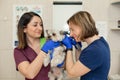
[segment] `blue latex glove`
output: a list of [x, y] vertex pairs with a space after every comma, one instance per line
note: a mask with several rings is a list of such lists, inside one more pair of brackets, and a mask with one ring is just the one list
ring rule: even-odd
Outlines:
[[72, 45], [74, 45], [76, 49], [80, 49], [82, 46], [81, 42], [76, 42], [74, 38], [70, 37], [70, 38]]
[[69, 38], [66, 34], [65, 37], [62, 41], [63, 44], [65, 45], [67, 50], [72, 50], [72, 45], [70, 37]]
[[49, 40], [43, 45], [44, 46], [40, 49], [46, 53], [48, 53], [49, 50], [51, 50], [56, 47], [60, 46], [60, 42], [56, 42], [52, 40]]

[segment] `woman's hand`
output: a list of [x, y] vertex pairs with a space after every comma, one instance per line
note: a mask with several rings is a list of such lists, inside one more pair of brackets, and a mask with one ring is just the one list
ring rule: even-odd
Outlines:
[[72, 45], [70, 37], [69, 38], [66, 34], [65, 37], [62, 41], [62, 42], [65, 46], [67, 50], [72, 50]]
[[74, 45], [76, 49], [80, 49], [82, 46], [81, 42], [76, 42], [74, 38], [70, 37], [70, 42], [71, 40], [72, 45]]
[[65, 37], [62, 41], [62, 42], [66, 47], [66, 48], [70, 50], [71, 49], [72, 51], [72, 45], [75, 46], [76, 49], [80, 49], [82, 46], [81, 42], [76, 42], [74, 38], [70, 37], [69, 38], [66, 34]]
[[58, 41], [56, 42], [52, 40], [48, 40], [43, 46], [41, 49], [43, 52], [48, 53], [49, 50], [51, 50], [56, 47], [60, 46], [60, 42]]

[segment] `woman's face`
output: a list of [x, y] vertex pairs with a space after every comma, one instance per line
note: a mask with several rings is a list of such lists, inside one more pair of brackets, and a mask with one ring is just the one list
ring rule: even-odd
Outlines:
[[37, 16], [34, 16], [30, 22], [28, 24], [24, 30], [25, 34], [26, 32], [27, 37], [30, 36], [28, 37], [36, 38], [40, 38], [40, 37], [42, 33], [42, 28], [43, 24], [41, 19]]
[[70, 22], [69, 25], [70, 32], [70, 36], [74, 38], [76, 41], [77, 42], [81, 41], [81, 30], [80, 26], [74, 24]]

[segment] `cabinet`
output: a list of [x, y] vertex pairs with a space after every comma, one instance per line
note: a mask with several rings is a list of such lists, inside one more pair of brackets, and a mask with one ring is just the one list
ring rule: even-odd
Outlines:
[[111, 30], [115, 31], [119, 31], [120, 29], [119, 27], [118, 29], [118, 20], [120, 20], [120, 13], [119, 15], [120, 11], [120, 0], [110, 0], [110, 14], [109, 12], [110, 16], [109, 14], [110, 18], [110, 22]]

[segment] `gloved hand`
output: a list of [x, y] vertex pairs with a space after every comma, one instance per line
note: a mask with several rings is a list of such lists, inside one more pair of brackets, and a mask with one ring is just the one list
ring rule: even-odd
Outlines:
[[52, 40], [49, 40], [43, 45], [44, 46], [40, 49], [46, 53], [48, 53], [49, 50], [51, 50], [56, 47], [60, 46], [60, 42], [56, 42]]
[[65, 37], [62, 41], [63, 44], [65, 45], [67, 50], [72, 50], [72, 45], [70, 37], [69, 38], [66, 34]]
[[82, 46], [81, 42], [76, 42], [74, 38], [70, 37], [70, 38], [72, 45], [74, 45], [76, 49], [80, 49]]

